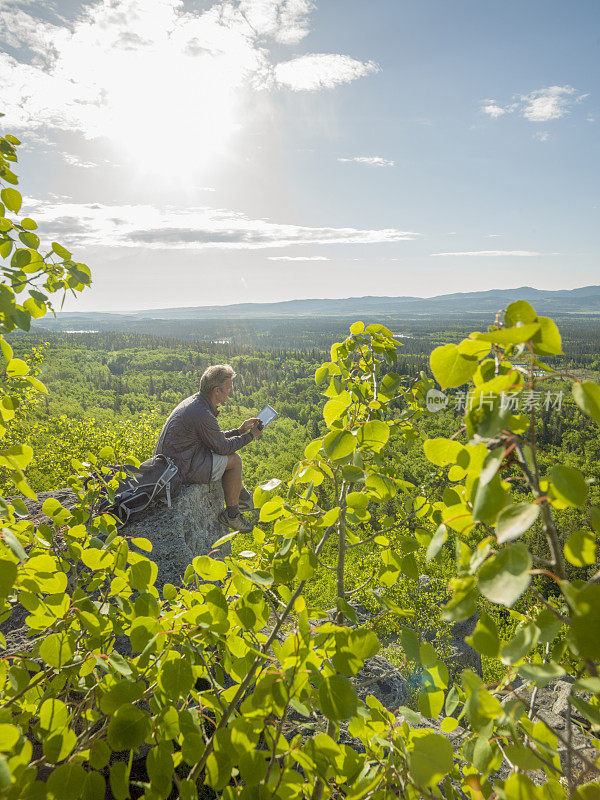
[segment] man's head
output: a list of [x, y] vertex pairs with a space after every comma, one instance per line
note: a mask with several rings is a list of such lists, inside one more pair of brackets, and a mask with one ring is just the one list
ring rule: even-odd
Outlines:
[[200, 391], [202, 395], [211, 400], [215, 406], [226, 402], [233, 390], [233, 381], [237, 374], [230, 365], [214, 365], [207, 368], [203, 374], [200, 381]]

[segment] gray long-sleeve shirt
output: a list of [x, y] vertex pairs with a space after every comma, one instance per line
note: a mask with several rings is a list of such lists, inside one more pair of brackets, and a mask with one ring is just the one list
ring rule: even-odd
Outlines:
[[221, 431], [217, 419], [219, 412], [209, 399], [199, 393], [184, 399], [172, 412], [164, 425], [155, 448], [154, 455], [161, 453], [173, 459], [177, 465], [183, 482], [205, 484], [210, 482], [213, 454], [230, 455], [253, 440], [252, 433], [239, 434], [239, 430]]

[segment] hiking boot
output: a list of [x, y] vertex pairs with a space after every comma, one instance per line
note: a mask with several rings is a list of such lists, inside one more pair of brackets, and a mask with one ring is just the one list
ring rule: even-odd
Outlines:
[[239, 507], [241, 511], [251, 512], [255, 510], [253, 499], [253, 495], [243, 486], [242, 487], [239, 499]]
[[252, 532], [254, 526], [245, 519], [241, 513], [238, 513], [236, 517], [230, 519], [225, 508], [219, 513], [218, 518], [219, 522], [233, 530], [242, 533], [248, 533]]

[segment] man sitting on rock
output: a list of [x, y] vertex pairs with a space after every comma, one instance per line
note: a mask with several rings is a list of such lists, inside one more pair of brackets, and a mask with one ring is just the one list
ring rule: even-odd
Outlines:
[[225, 403], [233, 391], [233, 381], [236, 375], [231, 365], [216, 365], [208, 367], [200, 379], [200, 392], [185, 399], [172, 411], [161, 432], [154, 454], [163, 454], [171, 458], [177, 464], [183, 484], [207, 484], [212, 481], [221, 480], [224, 492], [226, 507], [219, 515], [219, 521], [233, 530], [246, 533], [252, 531], [253, 527], [244, 517], [240, 511], [252, 511], [254, 507], [251, 495], [242, 484], [242, 461], [237, 451], [262, 434], [262, 424], [258, 418], [245, 420], [238, 429], [222, 431], [217, 420], [218, 406]]

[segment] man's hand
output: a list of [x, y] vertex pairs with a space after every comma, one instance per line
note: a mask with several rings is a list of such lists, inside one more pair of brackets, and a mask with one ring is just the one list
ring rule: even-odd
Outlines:
[[242, 435], [250, 431], [256, 436], [262, 432], [262, 422], [257, 418], [252, 418], [243, 422], [239, 429], [241, 435]]

